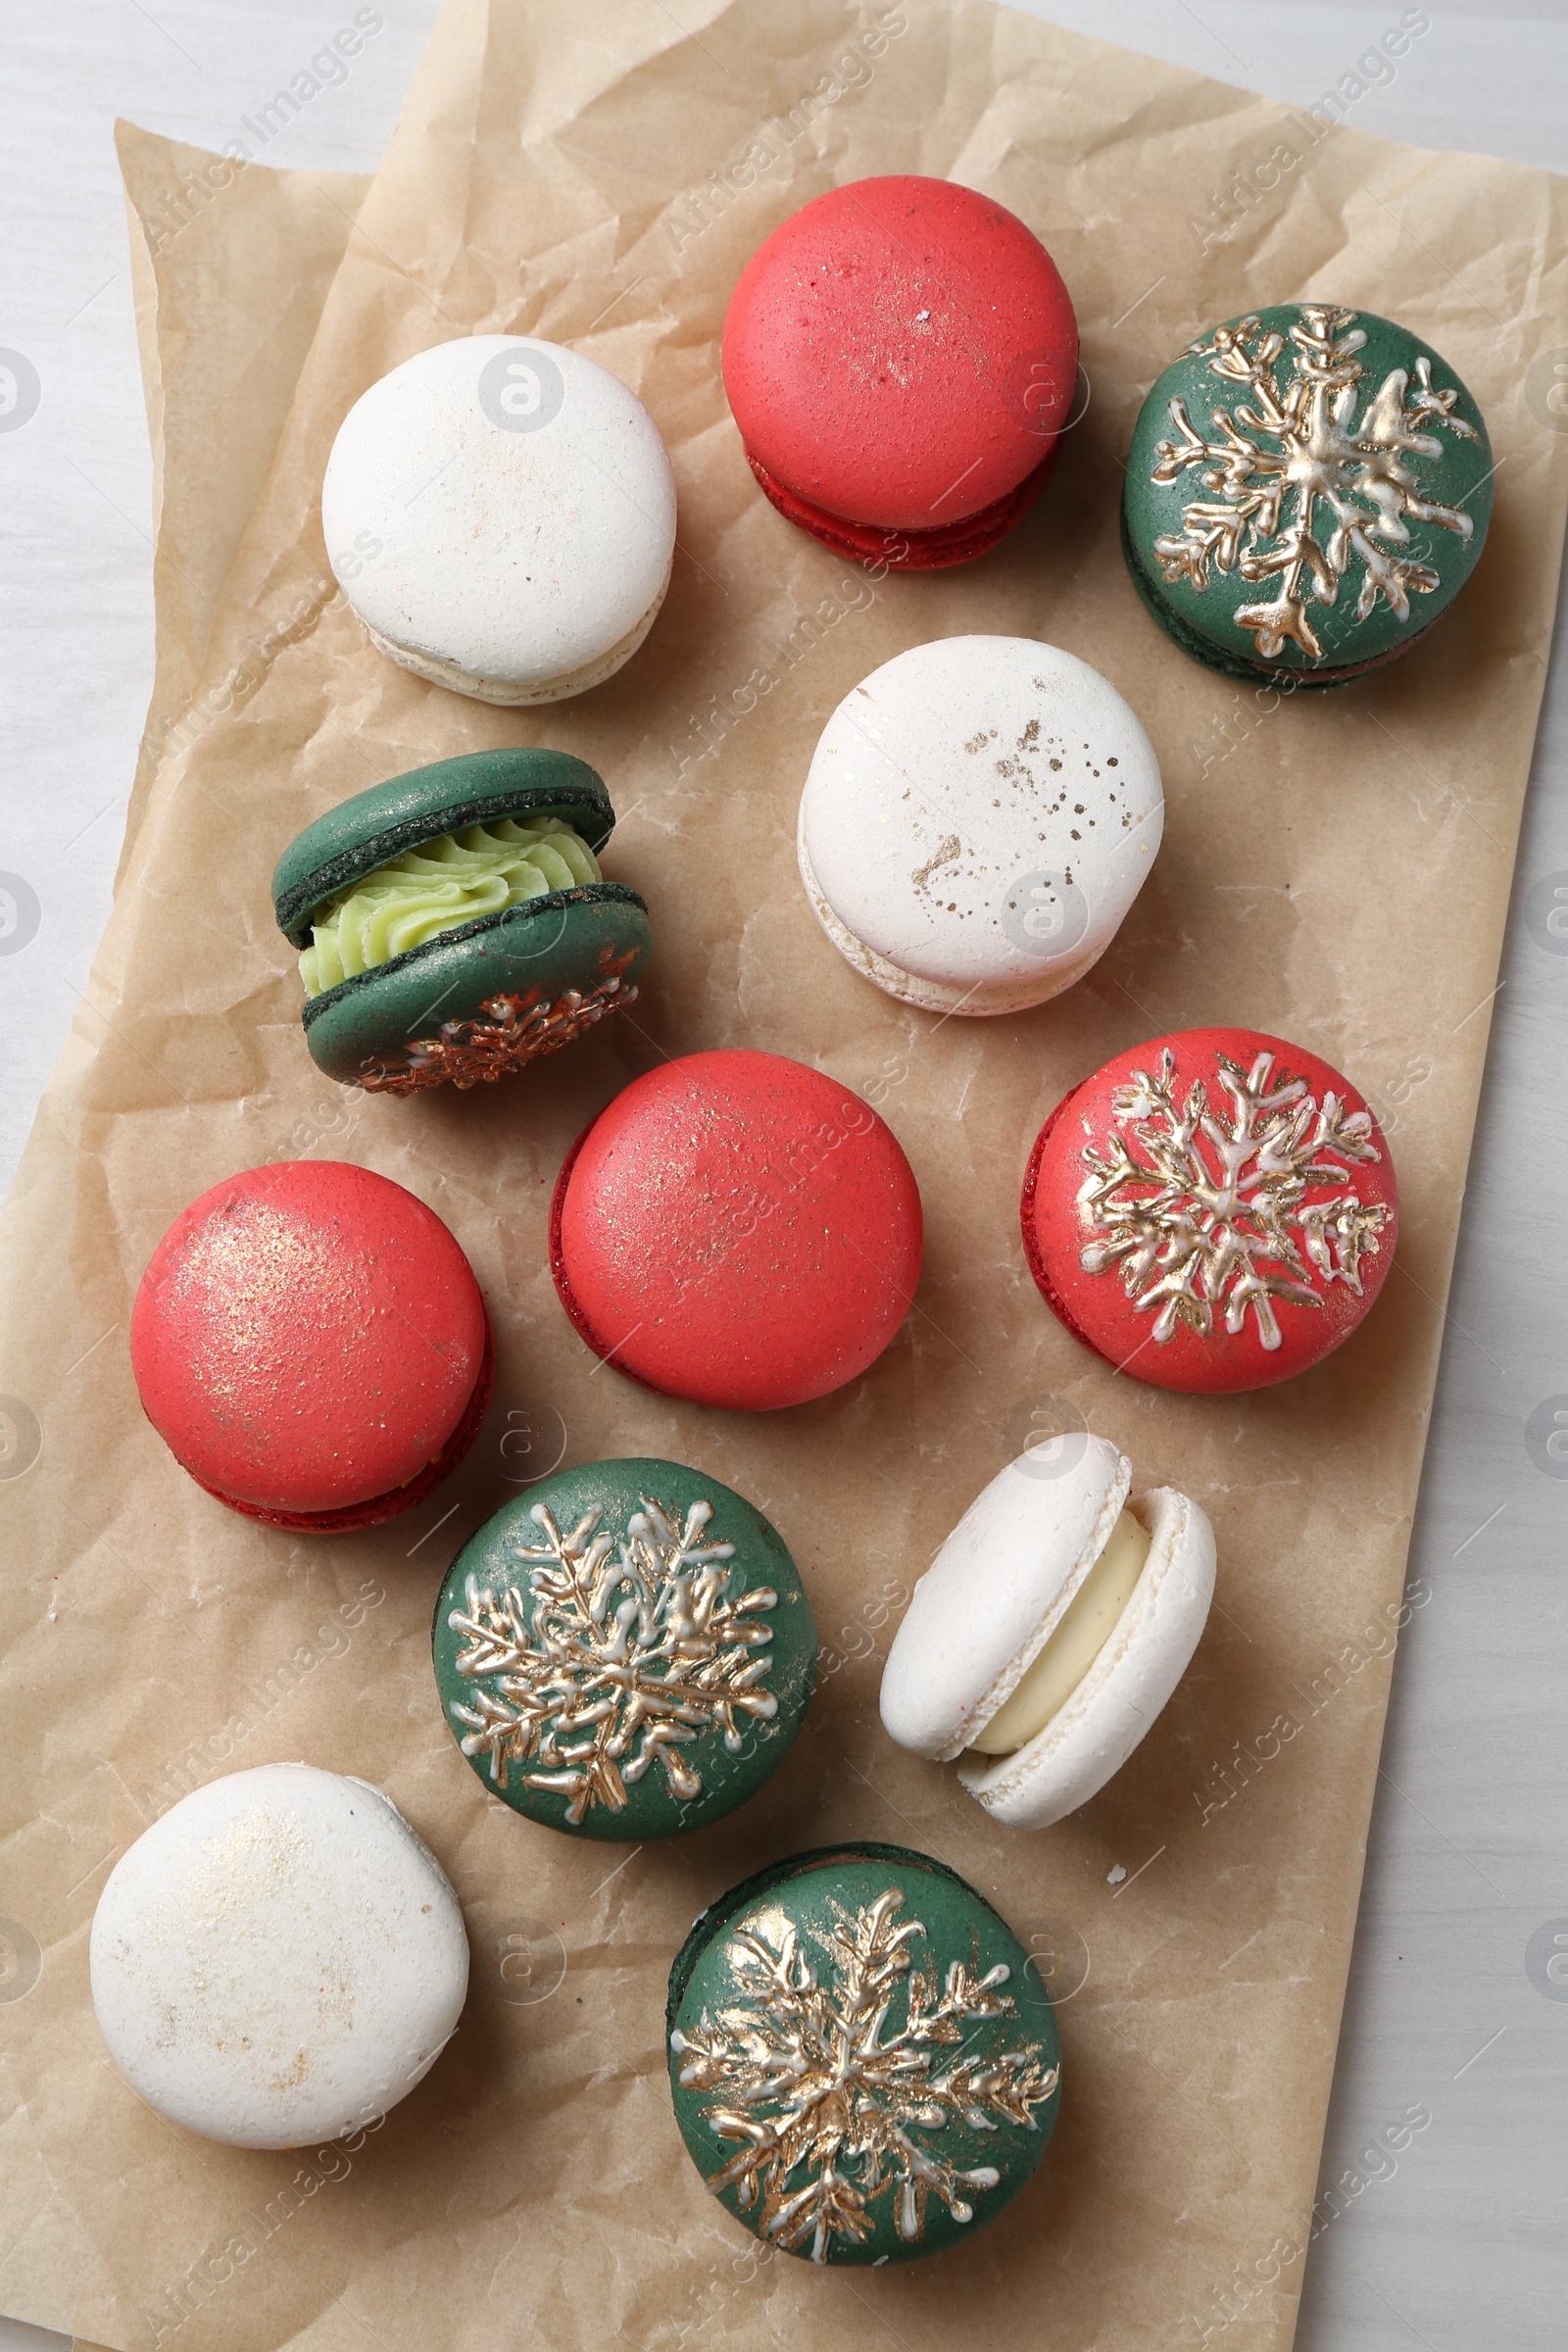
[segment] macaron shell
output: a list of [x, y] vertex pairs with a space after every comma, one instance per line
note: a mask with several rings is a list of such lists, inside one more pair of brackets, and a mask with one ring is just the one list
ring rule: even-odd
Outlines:
[[1076, 378], [1078, 335], [1070, 298], [1048, 253], [1020, 220], [993, 201], [947, 180], [896, 175], [851, 182], [816, 199], [781, 225], [754, 255], [738, 280], [725, 321], [721, 356], [726, 393], [749, 454], [779, 485], [850, 522], [919, 532], [951, 527], [994, 506], [1035, 470], [1068, 412]]
[[1216, 1572], [1212, 1526], [1200, 1506], [1170, 1489], [1154, 1489], [1134, 1507], [1152, 1529], [1151, 1550], [1132, 1596], [1101, 1653], [1065, 1704], [1036, 1737], [1011, 1756], [959, 1763], [958, 1776], [965, 1788], [1000, 1821], [1012, 1828], [1042, 1829], [1063, 1818], [1091, 1799], [1126, 1762], [1171, 1696], [1196, 1652], [1211, 1605]]
[[529, 677], [520, 681], [465, 667], [461, 662], [401, 646], [367, 623], [367, 633], [377, 651], [424, 681], [498, 707], [513, 708], [540, 707], [574, 698], [604, 683], [618, 672], [641, 647], [659, 614], [672, 575], [672, 555], [660, 584], [646, 611], [624, 635], [603, 652], [577, 666], [540, 680]]
[[463, 1250], [442, 1221], [405, 1189], [368, 1170], [328, 1161], [298, 1161], [248, 1171], [214, 1188], [181, 1213], [155, 1251], [136, 1296], [129, 1332], [132, 1366], [147, 1416], [183, 1466], [209, 1492], [273, 1512], [318, 1514], [364, 1503], [412, 1483], [440, 1454], [467, 1413], [486, 1358], [487, 1323], [481, 1295]]
[[[339, 428], [323, 480], [321, 512], [328, 556], [348, 601], [369, 630], [405, 662], [458, 689], [514, 701], [577, 690], [625, 659], [659, 608], [673, 557], [676, 495], [667, 454], [648, 411], [617, 378], [572, 350], [530, 338], [477, 335], [440, 344], [400, 365], [362, 395]], [[507, 410], [509, 392], [544, 387], [531, 417]]]
[[383, 1524], [423, 1503], [464, 1459], [477, 1438], [493, 1395], [495, 1364], [494, 1339], [487, 1314], [484, 1353], [478, 1378], [463, 1415], [440, 1451], [416, 1475], [387, 1493], [357, 1503], [319, 1511], [303, 1511], [264, 1506], [210, 1487], [203, 1489], [237, 1513], [290, 1531], [324, 1536], [350, 1533]]
[[114, 1866], [95, 1910], [90, 1938], [91, 1991], [99, 2026], [119, 2073], [150, 2106], [181, 2127], [229, 2145], [271, 2150], [327, 2141], [374, 2121], [421, 2081], [455, 2029], [466, 1998], [469, 1957], [462, 1914], [441, 1867], [382, 1791], [363, 1782], [298, 1764], [276, 1764], [225, 1776], [185, 1796], [142, 1834]]
[[889, 1736], [908, 1750], [943, 1761], [957, 1756], [1005, 1701], [1054, 1630], [1102, 1549], [1130, 1493], [1131, 1465], [1106, 1440], [1087, 1433], [1073, 1433], [1060, 1459], [1047, 1464], [1027, 1454], [1004, 1468], [977, 1496], [917, 1584], [889, 1651], [880, 1690], [880, 1712]]
[[1124, 505], [1120, 532], [1121, 549], [1131, 581], [1147, 611], [1182, 653], [1221, 674], [1252, 682], [1263, 678], [1287, 691], [1332, 689], [1380, 668], [1409, 650], [1426, 634], [1426, 629], [1413, 626], [1407, 639], [1386, 653], [1356, 663], [1283, 673], [1273, 663], [1262, 664], [1221, 649], [1196, 632], [1166, 600], [1159, 573], [1148, 571], [1129, 535]]
[[[1040, 1293], [1072, 1334], [1128, 1377], [1194, 1394], [1242, 1393], [1293, 1377], [1323, 1360], [1358, 1328], [1386, 1281], [1398, 1237], [1397, 1187], [1386, 1138], [1355, 1087], [1317, 1055], [1266, 1033], [1219, 1028], [1176, 1033], [1128, 1050], [1071, 1092], [1044, 1123], [1026, 1170], [1020, 1206], [1025, 1254]], [[1272, 1117], [1263, 1099], [1299, 1081], [1311, 1110], [1297, 1149], [1261, 1133]], [[1372, 1156], [1355, 1158], [1329, 1139], [1315, 1154], [1311, 1140], [1331, 1114], [1339, 1129], [1356, 1121]], [[1221, 1145], [1238, 1158], [1240, 1204], [1215, 1222], [1214, 1200], [1222, 1181]], [[1293, 1262], [1274, 1245], [1261, 1210], [1272, 1188]], [[1204, 1088], [1206, 1125], [1188, 1132], [1196, 1084]], [[1287, 1149], [1302, 1179], [1293, 1200], [1291, 1172], [1269, 1156]], [[1215, 1235], [1223, 1223], [1237, 1249], [1227, 1264]], [[1139, 1239], [1140, 1248], [1115, 1254], [1123, 1239]], [[1171, 1298], [1184, 1283], [1199, 1298]]]
[[[793, 1558], [778, 1532], [746, 1497], [695, 1468], [657, 1459], [631, 1458], [589, 1463], [551, 1474], [492, 1516], [456, 1555], [437, 1603], [432, 1634], [434, 1674], [447, 1726], [484, 1788], [529, 1819], [574, 1836], [629, 1842], [671, 1837], [724, 1818], [756, 1793], [784, 1760], [804, 1721], [815, 1679], [818, 1644], [811, 1610]], [[656, 1529], [629, 1543], [641, 1573], [657, 1578], [657, 1632], [651, 1639], [620, 1605], [640, 1596], [635, 1576], [602, 1564], [590, 1580], [583, 1561], [596, 1537], [614, 1537], [612, 1558], [625, 1561], [632, 1523], [653, 1501], [679, 1542], [696, 1503], [711, 1512], [690, 1548], [731, 1545], [711, 1606], [697, 1608], [678, 1668], [662, 1656], [680, 1579], [706, 1573], [679, 1565]], [[603, 1672], [626, 1658], [628, 1643], [643, 1700], [603, 1708], [616, 1687]], [[548, 1509], [569, 1559], [564, 1571], [534, 1512]], [[670, 1707], [661, 1709], [660, 1690], [672, 1680], [679, 1688]], [[587, 1705], [599, 1711], [599, 1721], [564, 1720]], [[598, 1523], [579, 1544], [572, 1537], [594, 1510]], [[760, 1592], [774, 1595], [765, 1608], [745, 1598]], [[497, 1634], [509, 1652], [505, 1665], [496, 1656]], [[686, 1736], [661, 1743], [672, 1727]]]
[[[1459, 591], [1481, 555], [1493, 507], [1494, 463], [1481, 411], [1449, 364], [1410, 330], [1369, 312], [1289, 303], [1209, 328], [1155, 380], [1137, 420], [1124, 477], [1123, 545], [1136, 584], [1150, 610], [1185, 651], [1233, 674], [1338, 682], [1408, 649]], [[1291, 626], [1274, 642], [1261, 616], [1282, 605], [1291, 565], [1257, 573], [1256, 561], [1282, 557], [1299, 516], [1300, 480], [1309, 468], [1313, 482], [1331, 484], [1342, 503], [1334, 517], [1318, 503], [1313, 519], [1331, 599], [1316, 596], [1306, 577]], [[1371, 563], [1419, 565], [1430, 580], [1388, 594], [1374, 584]], [[1302, 429], [1268, 431], [1262, 416], [1290, 406], [1305, 390]], [[1287, 486], [1278, 523], [1268, 529], [1255, 504], [1283, 479]], [[1276, 334], [1284, 346], [1270, 362], [1262, 355]], [[1449, 403], [1449, 418], [1431, 406], [1431, 394]], [[1433, 510], [1460, 518], [1460, 528], [1441, 523]], [[1341, 523], [1360, 526], [1347, 541]]]
[[892, 1133], [863, 1101], [804, 1064], [758, 1051], [715, 1051], [665, 1062], [629, 1085], [580, 1138], [559, 1180], [552, 1212], [552, 1266], [563, 1302], [592, 1348], [627, 1375], [664, 1394], [735, 1410], [771, 1410], [824, 1396], [866, 1371], [905, 1321], [918, 1278], [922, 1241], [920, 1202], [912, 1171]]
[[833, 2267], [909, 2262], [969, 2241], [1024, 2189], [1041, 2164], [1060, 2107], [1060, 2045], [1050, 1996], [1016, 1936], [991, 1904], [954, 1871], [911, 1849], [858, 1842], [788, 1857], [728, 1891], [698, 1918], [671, 1970], [665, 2018], [675, 2122], [699, 2173], [727, 2212], [772, 2248]]
[[449, 1079], [461, 1087], [498, 1076], [571, 1042], [583, 1028], [634, 999], [654, 947], [646, 902], [624, 885], [600, 883], [542, 897], [463, 925], [368, 970], [306, 1002], [303, 1018], [307, 1043], [315, 1062], [334, 1081], [402, 1094]]
[[1042, 1003], [1082, 974], [1110, 943], [1151, 869], [1163, 833], [1163, 798], [1157, 758], [1142, 723], [1110, 682], [1078, 657], [1032, 639], [975, 634], [909, 647], [861, 680], [830, 716], [813, 755], [800, 807], [800, 857], [815, 907], [825, 905], [844, 933], [916, 983], [954, 992], [981, 1012]]
[[309, 945], [313, 918], [324, 904], [397, 856], [447, 834], [513, 816], [524, 821], [556, 815], [571, 826], [597, 854], [613, 832], [614, 813], [605, 782], [591, 766], [571, 755], [537, 747], [509, 747], [456, 757], [396, 775], [332, 807], [298, 834], [276, 862], [271, 885], [275, 920], [295, 948]]

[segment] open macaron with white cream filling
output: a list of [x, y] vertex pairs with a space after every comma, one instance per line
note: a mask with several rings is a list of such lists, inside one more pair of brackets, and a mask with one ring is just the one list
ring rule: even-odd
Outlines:
[[1132, 1466], [1106, 1440], [1083, 1433], [1047, 1461], [1027, 1453], [1002, 1471], [974, 1501], [916, 1587], [883, 1671], [880, 1705], [884, 1725], [899, 1744], [939, 1761], [960, 1759], [958, 1779], [986, 1809], [1011, 1828], [1045, 1828], [1084, 1805], [1121, 1768], [1175, 1690], [1200, 1640], [1214, 1591], [1215, 1555], [1212, 1528], [1200, 1507], [1171, 1489], [1154, 1489], [1129, 1507]]

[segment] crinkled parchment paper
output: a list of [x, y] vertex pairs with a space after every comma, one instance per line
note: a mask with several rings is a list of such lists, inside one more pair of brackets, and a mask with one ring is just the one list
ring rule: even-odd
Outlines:
[[136, 317], [154, 468], [156, 675], [121, 857], [123, 873], [171, 718], [182, 711], [198, 682], [219, 596], [273, 459], [300, 369], [369, 180], [367, 175], [247, 167], [121, 122], [116, 134], [126, 197]]
[[[214, 301], [244, 313], [215, 365], [257, 397], [212, 401], [166, 364], [161, 416], [165, 628], [142, 799], [114, 916], [5, 1215], [0, 1360], [7, 1420], [0, 2130], [0, 2307], [118, 2346], [311, 2347], [736, 2343], [1065, 2345], [1283, 2347], [1294, 2322], [1394, 1640], [1409, 1526], [1561, 548], [1568, 448], [1530, 408], [1531, 363], [1561, 339], [1563, 191], [1541, 173], [1401, 149], [980, 5], [869, 12], [747, 0], [679, 26], [650, 0], [584, 0], [568, 14], [453, 0], [353, 234], [307, 220], [296, 175], [240, 175], [203, 271], [149, 251], [150, 326], [165, 354], [201, 353]], [[698, 1906], [766, 1858], [846, 1835], [909, 1841], [953, 1863], [996, 1899], [1064, 1998], [1063, 2118], [1037, 2184], [967, 2248], [912, 2270], [820, 2272], [755, 2247], [707, 2197], [670, 2122], [662, 2040], [666, 1965]], [[693, 1460], [757, 1499], [800, 1559], [825, 1643], [818, 1699], [796, 1750], [762, 1796], [727, 1824], [662, 1848], [571, 1843], [489, 1802], [438, 1717], [426, 1649], [432, 1594], [456, 1544], [538, 1469], [632, 1449]], [[1189, 664], [1144, 619], [1116, 553], [1119, 461], [1148, 382], [1200, 326], [1252, 305], [1305, 296], [1402, 318], [1452, 361], [1486, 408], [1500, 465], [1492, 544], [1455, 612], [1407, 662], [1338, 693], [1278, 704]], [[465, 2026], [424, 2086], [358, 2142], [282, 2157], [203, 2145], [138, 2107], [104, 2059], [87, 1998], [87, 1926], [114, 1856], [184, 1789], [229, 1769], [295, 1756], [379, 1781], [437, 1850], [466, 1903], [476, 1964]], [[1017, 209], [1052, 248], [1079, 308], [1090, 399], [1040, 507], [1001, 552], [956, 574], [876, 579], [792, 532], [753, 487], [720, 393], [716, 344], [728, 287], [762, 235], [827, 184], [897, 169], [957, 175]], [[1405, 1202], [1399, 1257], [1375, 1315], [1328, 1365], [1281, 1390], [1204, 1404], [1120, 1381], [1067, 1339], [1032, 1291], [1016, 1236], [1016, 1188], [1034, 1130], [1067, 1084], [1142, 1037], [1213, 1019], [1279, 1030], [1348, 1069], [1390, 1125]], [[906, 645], [965, 629], [1038, 634], [1089, 658], [1130, 696], [1159, 748], [1171, 806], [1158, 866], [1109, 955], [1068, 997], [1013, 1022], [934, 1021], [861, 983], [820, 937], [794, 872], [794, 809], [817, 729], [854, 681]], [[911, 1154], [929, 1217], [925, 1278], [906, 1331], [866, 1380], [811, 1408], [748, 1420], [660, 1401], [583, 1352], [544, 1269], [548, 1191], [569, 1139], [620, 1084], [663, 1054], [729, 1043], [798, 1054], [875, 1101]], [[133, 1286], [165, 1224], [198, 1191], [243, 1165], [311, 1152], [358, 1159], [405, 1182], [453, 1223], [486, 1286], [501, 1343], [496, 1407], [470, 1464], [409, 1523], [331, 1544], [297, 1541], [227, 1515], [182, 1477], [139, 1415], [124, 1349]], [[669, 441], [682, 502], [674, 587], [647, 647], [608, 687], [554, 710], [505, 714], [426, 687], [375, 658], [335, 591], [318, 531], [318, 483], [340, 416], [387, 367], [448, 335], [504, 328], [573, 342], [637, 388]], [[325, 1086], [302, 1048], [298, 984], [266, 889], [277, 850], [325, 806], [421, 759], [516, 740], [560, 743], [603, 769], [623, 817], [607, 862], [650, 899], [660, 956], [641, 1002], [567, 1054], [482, 1096], [371, 1101]], [[1037, 1838], [997, 1832], [951, 1777], [891, 1747], [875, 1715], [878, 1667], [904, 1595], [978, 1486], [1054, 1417], [1086, 1421], [1210, 1510], [1221, 1541], [1218, 1605], [1192, 1673], [1131, 1764], [1082, 1815]], [[157, 154], [131, 143], [126, 169], [144, 220]], [[285, 424], [277, 405], [341, 250]], [[233, 520], [268, 474], [232, 565]]]

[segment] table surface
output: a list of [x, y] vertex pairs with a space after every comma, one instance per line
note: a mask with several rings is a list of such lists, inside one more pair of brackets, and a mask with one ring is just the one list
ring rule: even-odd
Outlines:
[[[1568, 920], [1552, 910], [1568, 904], [1568, 657], [1559, 626], [1526, 818], [1411, 1562], [1433, 1591], [1401, 1643], [1320, 2181], [1339, 2190], [1308, 2257], [1298, 2352], [1538, 2352], [1564, 2339], [1568, 2278], [1568, 1795], [1556, 1719], [1568, 1657], [1568, 1437], [1550, 1437], [1555, 1405], [1568, 1433], [1568, 1251], [1543, 1249], [1551, 1198], [1567, 1190]], [[115, 116], [216, 149], [355, 12], [295, 0], [57, 0], [9, 14], [0, 29], [0, 193], [11, 233], [0, 259], [0, 344], [24, 353], [41, 379], [36, 415], [0, 442], [8, 560], [0, 569], [0, 888], [20, 875], [38, 901], [37, 935], [0, 953], [0, 1186], [9, 1182], [105, 920], [152, 668], [150, 472], [113, 125]], [[1391, 0], [1037, 0], [1032, 13], [1293, 103], [1309, 103], [1348, 74], [1366, 86], [1349, 117], [1358, 129], [1568, 172], [1568, 0], [1515, 0], [1409, 13]], [[436, 0], [378, 0], [381, 24], [341, 81], [286, 124], [267, 151], [269, 164], [370, 170], [378, 160], [436, 10]], [[1430, 18], [1387, 80], [1355, 70], [1378, 34], [1415, 13]], [[1206, 2342], [1240, 2352], [1253, 2339], [1245, 2298], [1215, 2299]], [[0, 2352], [45, 2352], [67, 2340], [0, 2319]], [[1521, 1216], [1512, 1178], [1519, 1163], [1547, 1172], [1548, 1200]]]

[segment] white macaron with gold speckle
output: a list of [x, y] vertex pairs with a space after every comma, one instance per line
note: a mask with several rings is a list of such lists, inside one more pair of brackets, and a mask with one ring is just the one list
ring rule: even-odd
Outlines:
[[1055, 996], [1086, 972], [1109, 945], [1151, 869], [1162, 836], [1163, 801], [1158, 763], [1147, 733], [1123, 697], [1085, 661], [1033, 639], [970, 635], [911, 647], [871, 673], [842, 701], [823, 730], [808, 771], [798, 819], [798, 860], [811, 907], [835, 948], [859, 971], [901, 1002], [947, 1014], [997, 1015], [1020, 1011]]
[[1130, 1502], [1131, 1465], [1106, 1440], [1079, 1433], [1042, 1457], [1026, 1453], [1000, 1473], [971, 1505], [918, 1584], [892, 1645], [882, 1680], [880, 1702], [884, 1725], [898, 1743], [936, 1760], [960, 1759], [958, 1778], [990, 1813], [1013, 1828], [1045, 1828], [1085, 1804], [1121, 1768], [1171, 1696], [1198, 1647], [1214, 1592], [1215, 1552], [1211, 1524], [1197, 1503], [1166, 1488]]
[[564, 700], [606, 681], [633, 655], [653, 624], [669, 581], [675, 535], [675, 486], [667, 453], [649, 411], [613, 374], [571, 349], [525, 336], [463, 337], [418, 353], [371, 385], [348, 412], [337, 433], [323, 479], [320, 513], [328, 559], [346, 598], [378, 649], [420, 677], [489, 703], [519, 706]]
[[272, 1764], [223, 1777], [188, 1794], [140, 1836], [111, 1872], [95, 1911], [90, 1939], [90, 1987], [100, 2029], [119, 2073], [151, 2108], [194, 2132], [238, 2147], [275, 2149], [328, 2141], [375, 2121], [419, 2082], [457, 2027], [467, 1987], [468, 1950], [459, 1902], [438, 1863], [383, 1792], [366, 1783], [300, 1764]]

